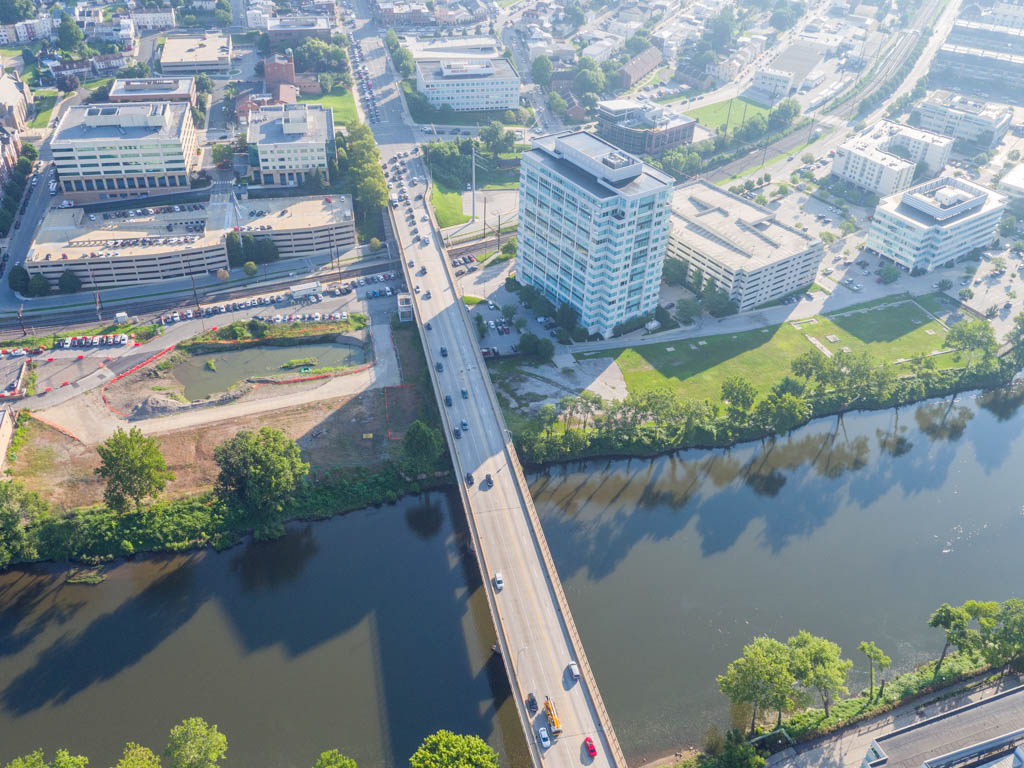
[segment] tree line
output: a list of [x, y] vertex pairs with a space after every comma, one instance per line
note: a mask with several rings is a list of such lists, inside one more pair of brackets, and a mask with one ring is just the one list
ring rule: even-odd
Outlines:
[[[215, 725], [207, 723], [202, 717], [190, 717], [171, 729], [167, 745], [161, 756], [144, 746], [130, 741], [125, 745], [122, 756], [112, 768], [220, 768], [228, 751], [228, 739]], [[447, 730], [440, 730], [426, 738], [409, 759], [409, 768], [499, 768], [498, 754], [482, 739], [474, 735], [460, 735]], [[52, 761], [46, 760], [44, 751], [40, 749], [6, 763], [6, 768], [87, 768], [90, 760], [85, 756], [72, 754], [66, 749], [57, 750]], [[311, 768], [357, 768], [356, 761], [335, 749], [321, 753]]]
[[541, 407], [535, 419], [515, 436], [524, 458], [535, 463], [589, 455], [650, 453], [697, 446], [727, 445], [738, 441], [784, 434], [818, 416], [859, 408], [889, 407], [971, 387], [992, 385], [1008, 381], [1024, 362], [1024, 312], [1017, 319], [1012, 337], [1018, 340], [1013, 353], [1001, 362], [996, 355], [997, 343], [990, 325], [980, 320], [963, 320], [952, 327], [945, 341], [964, 366], [958, 369], [938, 370], [933, 357], [916, 358], [899, 371], [889, 363], [878, 364], [867, 351], [854, 352], [840, 351], [829, 357], [811, 349], [791, 361], [790, 374], [762, 393], [748, 380], [736, 375], [721, 383], [721, 406], [708, 400], [680, 399], [668, 386], [629, 392], [622, 400], [606, 400], [587, 390]]
[[388, 200], [387, 184], [381, 166], [381, 157], [378, 146], [368, 125], [355, 122], [346, 124], [347, 137], [339, 133], [339, 146], [337, 154], [337, 164], [338, 172], [344, 175], [347, 187], [352, 190], [354, 204], [354, 214], [358, 223], [364, 224], [372, 217], [379, 217]]

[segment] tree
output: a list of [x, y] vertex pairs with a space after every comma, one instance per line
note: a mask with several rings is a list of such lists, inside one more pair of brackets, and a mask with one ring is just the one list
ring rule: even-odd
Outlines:
[[722, 382], [721, 393], [722, 400], [729, 404], [730, 411], [739, 415], [745, 415], [753, 405], [757, 395], [757, 389], [747, 380], [737, 375], [726, 379]]
[[61, 20], [58, 30], [58, 43], [61, 49], [67, 52], [74, 52], [80, 47], [85, 36], [70, 14], [65, 11], [61, 15]]
[[473, 735], [459, 735], [447, 730], [441, 730], [428, 736], [409, 759], [410, 768], [499, 768], [498, 754], [480, 737]]
[[8, 273], [8, 283], [10, 288], [17, 293], [24, 294], [26, 291], [30, 280], [30, 276], [27, 270], [22, 265], [16, 265], [11, 267]]
[[577, 72], [573, 82], [573, 89], [576, 94], [582, 97], [583, 94], [592, 93], [598, 94], [604, 90], [605, 86], [605, 75], [598, 69], [583, 69]]
[[208, 724], [201, 717], [191, 717], [171, 729], [169, 742], [164, 754], [169, 760], [169, 768], [216, 768], [224, 758], [227, 750], [227, 738], [219, 732], [217, 726]]
[[953, 282], [947, 279], [944, 279], [939, 281], [937, 286], [939, 291], [947, 291], [953, 287]]
[[549, 105], [553, 113], [561, 119], [564, 119], [567, 113], [568, 105], [566, 101], [559, 93], [551, 91], [548, 96]]
[[444, 451], [444, 441], [440, 431], [417, 419], [407, 429], [402, 442], [403, 461], [410, 472], [414, 474], [419, 474], [435, 470]]
[[355, 760], [344, 755], [335, 749], [321, 753], [313, 768], [357, 768], [357, 764]]
[[380, 250], [381, 246], [380, 240], [376, 237], [371, 237], [368, 245], [372, 253]]
[[899, 279], [901, 272], [894, 264], [887, 264], [881, 268], [880, 278], [884, 284], [890, 284]]
[[60, 91], [67, 93], [71, 93], [77, 91], [81, 84], [79, 78], [73, 74], [60, 74], [55, 79], [55, 83]]
[[862, 641], [857, 648], [869, 659], [870, 675], [870, 679], [869, 700], [874, 700], [875, 666], [881, 671], [890, 666], [892, 662], [891, 658], [884, 653], [873, 641]]
[[129, 742], [125, 747], [122, 758], [117, 762], [114, 768], [161, 768], [160, 758], [148, 748]]
[[807, 165], [811, 164], [815, 161], [815, 157], [812, 153], [806, 152], [801, 157], [801, 162]]
[[720, 689], [733, 704], [750, 704], [752, 708], [750, 731], [754, 731], [759, 710], [775, 709], [780, 714], [794, 706], [795, 685], [796, 679], [791, 670], [791, 652], [787, 646], [772, 638], [760, 636], [744, 647], [742, 656], [730, 664], [725, 674], [718, 676], [717, 681]]
[[951, 645], [959, 647], [967, 633], [970, 617], [963, 607], [954, 607], [948, 603], [944, 603], [929, 617], [928, 626], [934, 628], [940, 628], [944, 630], [944, 645], [938, 661], [937, 661], [933, 678], [938, 678], [942, 664]]
[[553, 66], [549, 57], [545, 55], [541, 55], [534, 59], [531, 65], [531, 77], [534, 82], [543, 87], [547, 87], [550, 85]]
[[700, 302], [696, 299], [681, 299], [676, 303], [675, 314], [676, 318], [681, 322], [688, 325], [692, 323], [701, 316], [701, 309]]
[[403, 47], [401, 47], [392, 53], [392, 61], [396, 69], [403, 78], [411, 77], [415, 70], [415, 63], [414, 58], [410, 51]]
[[234, 151], [233, 145], [227, 144], [216, 144], [212, 147], [211, 154], [213, 161], [218, 167], [225, 168], [230, 167]]
[[554, 321], [562, 328], [571, 333], [577, 327], [578, 315], [575, 309], [567, 303], [563, 302], [556, 308]]
[[241, 238], [237, 232], [230, 232], [226, 237], [225, 244], [229, 265], [233, 267], [242, 265], [245, 261]]
[[958, 291], [958, 295], [963, 301], [968, 301], [974, 297], [974, 291], [966, 286]]
[[58, 287], [62, 293], [74, 293], [80, 290], [82, 286], [82, 281], [75, 272], [70, 269], [66, 269], [61, 275], [58, 281]]
[[46, 763], [43, 751], [40, 749], [28, 755], [16, 758], [7, 764], [7, 768], [87, 768], [89, 759], [84, 756], [72, 755], [65, 749], [57, 750], [52, 763]]
[[738, 307], [735, 301], [732, 300], [728, 294], [723, 291], [717, 290], [705, 290], [703, 297], [703, 308], [711, 315], [717, 318], [732, 315], [738, 313]]
[[214, 458], [219, 468], [215, 489], [218, 495], [232, 510], [251, 523], [257, 536], [266, 536], [280, 530], [280, 518], [286, 502], [309, 471], [309, 465], [302, 461], [299, 446], [279, 430], [264, 426], [257, 432], [245, 430], [215, 448]]
[[51, 288], [47, 279], [42, 274], [36, 274], [31, 277], [28, 283], [25, 294], [30, 297], [42, 297], [50, 294]]
[[1017, 225], [1017, 217], [1011, 213], [1007, 213], [1002, 218], [999, 225], [999, 234], [1004, 237], [1010, 237], [1015, 234]]
[[259, 268], [255, 262], [251, 261], [246, 261], [243, 265], [243, 269], [246, 276], [250, 277], [254, 277], [258, 274]]
[[198, 74], [196, 77], [196, 88], [198, 93], [211, 93], [214, 91], [215, 85], [211, 77], [207, 73], [203, 72]]
[[808, 688], [815, 690], [819, 694], [828, 719], [831, 704], [834, 698], [847, 693], [846, 679], [853, 662], [841, 658], [841, 649], [836, 643], [802, 630], [796, 636], [789, 639], [788, 644], [792, 652], [794, 674], [798, 682]]
[[975, 361], [979, 356], [982, 361], [992, 361], [999, 346], [993, 328], [989, 323], [979, 319], [970, 320], [964, 319], [954, 325], [947, 334], [946, 343], [952, 349], [966, 356], [967, 362], [964, 369], [965, 374], [973, 368]]
[[554, 345], [550, 338], [541, 338], [538, 343], [536, 357], [539, 362], [543, 363], [550, 362], [554, 356]]
[[482, 127], [479, 131], [479, 137], [485, 148], [493, 154], [496, 160], [500, 152], [510, 152], [514, 149], [515, 135], [504, 127], [501, 122], [493, 121], [489, 125]]
[[144, 436], [138, 427], [133, 427], [127, 433], [121, 428], [96, 448], [102, 463], [93, 472], [105, 480], [104, 501], [110, 509], [122, 513], [128, 511], [129, 501], [133, 502], [136, 512], [140, 512], [143, 498], [158, 495], [166, 486], [167, 481], [175, 478], [168, 468], [155, 438]]
[[34, 540], [27, 532], [26, 526], [31, 524], [46, 512], [47, 506], [38, 494], [27, 490], [19, 483], [9, 481], [0, 483], [0, 570], [13, 563], [34, 558], [36, 554]]

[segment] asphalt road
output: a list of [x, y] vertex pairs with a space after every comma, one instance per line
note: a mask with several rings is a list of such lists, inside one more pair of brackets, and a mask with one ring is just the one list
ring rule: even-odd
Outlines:
[[[457, 473], [466, 487], [469, 519], [478, 536], [478, 557], [490, 599], [509, 658], [505, 659], [520, 715], [528, 721], [527, 736], [535, 764], [616, 766], [613, 750], [601, 727], [594, 692], [581, 680], [571, 680], [567, 665], [578, 657], [542, 556], [542, 532], [531, 524], [525, 488], [513, 472], [506, 450], [504, 426], [488, 394], [488, 376], [443, 253], [435, 221], [421, 222], [422, 216], [430, 216], [425, 200], [413, 199], [426, 189], [422, 183], [409, 188], [411, 202], [394, 211], [402, 257], [424, 329], [425, 352], [441, 402], [442, 416]], [[379, 103], [382, 121], [371, 126], [385, 160], [415, 147], [415, 132], [406, 122], [394, 76], [388, 65], [378, 30], [369, 21], [365, 4], [358, 3], [355, 39], [360, 42], [375, 91], [388, 93]], [[546, 750], [539, 744], [538, 729], [546, 724], [542, 710], [527, 717], [524, 698], [532, 692], [541, 705], [550, 696], [561, 720], [563, 734]], [[404, 180], [425, 176], [420, 158], [411, 154]], [[590, 736], [597, 748], [596, 758], [586, 757], [583, 741]], [[413, 243], [412, 227], [429, 236], [429, 244]], [[499, 592], [493, 584], [496, 573], [502, 573], [505, 585]], [[483, 481], [488, 474], [494, 479], [491, 488]], [[463, 435], [454, 439], [456, 427]], [[471, 473], [472, 485], [464, 478]]]

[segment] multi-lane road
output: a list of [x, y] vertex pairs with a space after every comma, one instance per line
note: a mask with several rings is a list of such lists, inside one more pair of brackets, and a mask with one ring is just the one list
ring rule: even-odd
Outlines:
[[[393, 210], [393, 223], [414, 302], [446, 432], [495, 623], [517, 705], [535, 765], [578, 766], [626, 766], [574, 626], [513, 449], [458, 290], [440, 242], [439, 232], [428, 208], [424, 183], [409, 188], [410, 203]], [[366, 6], [358, 5], [355, 38], [361, 45], [383, 119], [371, 126], [385, 159], [408, 152], [405, 184], [414, 176], [425, 177], [425, 170], [415, 148], [415, 129], [406, 123], [394, 73], [388, 65], [378, 29], [369, 21]], [[547, 696], [554, 702], [563, 731], [548, 748], [539, 743], [539, 728], [547, 726], [542, 707]], [[529, 713], [524, 701], [532, 692], [541, 708]], [[577, 662], [583, 676], [577, 681], [569, 672], [570, 662]], [[583, 740], [592, 739], [597, 755], [587, 756]], [[505, 586], [498, 590], [494, 579], [500, 572]]]

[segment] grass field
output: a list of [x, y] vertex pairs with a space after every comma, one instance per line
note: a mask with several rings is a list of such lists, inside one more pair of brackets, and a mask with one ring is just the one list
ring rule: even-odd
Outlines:
[[330, 93], [315, 97], [300, 97], [299, 101], [305, 103], [315, 103], [332, 108], [335, 126], [349, 122], [358, 121], [358, 115], [353, 95], [350, 90], [336, 87]]
[[[733, 376], [741, 376], [752, 382], [763, 393], [790, 374], [790, 363], [799, 355], [814, 348], [805, 336], [809, 334], [835, 352], [847, 346], [852, 352], [868, 351], [879, 363], [918, 356], [943, 349], [945, 330], [911, 302], [833, 318], [820, 317], [798, 329], [788, 324], [735, 334], [727, 334], [590, 353], [577, 353], [577, 359], [614, 357], [623, 374], [629, 391], [634, 392], [667, 385], [681, 398], [720, 400], [722, 381]], [[939, 367], [956, 365], [951, 358], [943, 357]], [[829, 334], [838, 337], [838, 343], [826, 341]]]
[[23, 49], [20, 47], [0, 46], [0, 55], [5, 59], [10, 59], [21, 56]]
[[90, 90], [95, 90], [106, 85], [108, 85], [113, 81], [114, 77], [105, 77], [85, 81], [81, 85]]
[[53, 90], [36, 90], [34, 94], [36, 114], [29, 124], [30, 128], [45, 128], [51, 119], [51, 115], [58, 98], [58, 92]]
[[[744, 118], [748, 119], [758, 114], [767, 115], [768, 109], [752, 101], [737, 97], [733, 99], [703, 106], [689, 111], [685, 114], [696, 119], [704, 126], [713, 131], [728, 122], [727, 128], [733, 128], [739, 126]], [[732, 105], [730, 114], [730, 104]]]
[[468, 222], [471, 217], [463, 212], [461, 193], [450, 189], [439, 183], [435, 183], [432, 188], [431, 197], [431, 202], [434, 207], [439, 227], [444, 228]]

